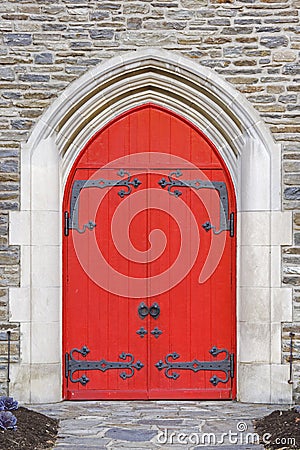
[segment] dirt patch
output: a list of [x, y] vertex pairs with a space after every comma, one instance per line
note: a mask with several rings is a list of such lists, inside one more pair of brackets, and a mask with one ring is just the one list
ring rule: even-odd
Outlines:
[[261, 439], [261, 443], [265, 446], [265, 449], [275, 450], [276, 449], [300, 449], [300, 413], [294, 410], [281, 411], [277, 410], [263, 418], [255, 420], [254, 425], [256, 431], [259, 435]]
[[58, 424], [58, 420], [50, 418], [46, 416], [23, 407], [19, 407], [18, 409], [12, 412], [17, 418], [17, 430], [0, 430], [0, 449], [7, 450], [25, 449], [28, 450], [39, 450], [53, 447], [56, 439]]

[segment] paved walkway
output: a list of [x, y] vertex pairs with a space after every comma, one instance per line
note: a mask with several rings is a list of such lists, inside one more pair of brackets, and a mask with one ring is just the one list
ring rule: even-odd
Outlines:
[[29, 406], [34, 410], [60, 419], [60, 426], [57, 443], [54, 449], [65, 450], [71, 450], [75, 449], [84, 450], [119, 449], [160, 449], [172, 450], [183, 449], [194, 450], [204, 448], [226, 450], [252, 450], [263, 449], [263, 445], [257, 445], [256, 437], [252, 424], [252, 420], [263, 416], [280, 407], [275, 405], [257, 405], [223, 401], [218, 402], [196, 401], [99, 401], [95, 402], [65, 402], [53, 404]]

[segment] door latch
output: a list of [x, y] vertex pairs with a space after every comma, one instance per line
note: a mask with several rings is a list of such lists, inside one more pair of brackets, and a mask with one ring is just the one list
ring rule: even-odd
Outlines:
[[143, 319], [149, 314], [149, 309], [145, 303], [143, 301], [138, 307], [138, 313], [140, 318]]
[[153, 303], [151, 307], [149, 309], [149, 314], [155, 319], [157, 319], [159, 317], [160, 313], [160, 308], [158, 304], [159, 303]]
[[155, 319], [156, 319], [159, 317], [160, 313], [160, 307], [157, 302], [153, 303], [149, 308], [143, 301], [138, 307], [138, 313], [140, 318], [142, 319], [146, 318], [148, 314]]

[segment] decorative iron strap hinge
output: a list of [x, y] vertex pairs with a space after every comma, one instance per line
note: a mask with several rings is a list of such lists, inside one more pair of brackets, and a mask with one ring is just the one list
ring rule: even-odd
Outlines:
[[234, 236], [234, 213], [229, 214], [229, 208], [227, 188], [225, 182], [204, 180], [199, 179], [191, 180], [181, 180], [177, 179], [183, 175], [180, 170], [172, 171], [168, 176], [168, 181], [164, 178], [160, 179], [158, 183], [163, 189], [167, 187], [169, 194], [178, 198], [183, 193], [176, 187], [185, 188], [192, 188], [197, 190], [202, 189], [213, 189], [218, 191], [220, 199], [220, 218], [219, 229], [217, 230], [215, 225], [213, 225], [209, 222], [205, 222], [202, 226], [207, 232], [212, 229], [214, 234], [219, 234], [224, 231], [229, 230], [231, 238]]
[[[215, 374], [210, 378], [210, 382], [216, 387], [219, 382], [223, 383], [227, 383], [229, 379], [234, 377], [234, 355], [229, 353], [227, 349], [219, 349], [215, 346], [210, 350], [210, 354], [215, 357], [221, 353], [225, 353], [225, 359], [214, 361], [200, 361], [196, 359], [189, 362], [173, 362], [181, 356], [177, 352], [169, 353], [165, 358], [165, 363], [161, 359], [155, 365], [159, 371], [165, 369], [165, 377], [175, 380], [178, 379], [180, 375], [176, 370], [190, 370], [194, 372], [203, 371], [219, 371], [225, 373], [226, 377], [224, 378], [220, 378]], [[169, 361], [171, 357], [173, 361]]]
[[131, 179], [130, 173], [122, 169], [117, 172], [117, 176], [123, 177], [127, 174], [127, 177], [121, 180], [109, 180], [101, 178], [96, 180], [75, 180], [72, 187], [70, 206], [70, 216], [67, 211], [64, 214], [65, 223], [64, 224], [64, 232], [65, 236], [69, 236], [69, 230], [73, 229], [80, 233], [84, 233], [86, 229], [93, 230], [96, 225], [96, 223], [91, 220], [80, 229], [79, 224], [79, 198], [81, 190], [88, 188], [101, 188], [99, 189], [118, 186], [125, 186], [126, 190], [122, 189], [118, 191], [118, 195], [122, 198], [129, 195], [132, 191], [132, 187], [137, 188], [142, 182], [137, 178]]
[[[78, 360], [74, 359], [73, 353], [76, 352], [80, 354], [85, 358], [90, 351], [85, 345], [81, 349], [73, 348], [70, 352], [65, 354], [65, 377], [73, 383], [78, 382], [85, 386], [90, 380], [86, 375], [83, 375], [78, 378], [73, 378], [73, 374], [78, 371], [98, 370], [102, 372], [113, 369], [122, 369], [129, 370], [129, 373], [124, 371], [120, 372], [120, 376], [123, 380], [130, 378], [134, 375], [135, 371], [134, 369], [139, 370], [145, 366], [139, 361], [134, 364], [134, 357], [132, 354], [123, 352], [119, 355], [119, 358], [124, 361], [115, 362], [107, 361], [104, 359], [98, 361]], [[125, 361], [127, 357], [129, 360]]]

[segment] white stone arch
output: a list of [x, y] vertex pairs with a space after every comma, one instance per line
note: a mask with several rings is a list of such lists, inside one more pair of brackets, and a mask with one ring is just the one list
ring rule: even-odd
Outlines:
[[145, 49], [112, 58], [92, 69], [68, 87], [48, 109], [36, 125], [27, 143], [22, 146], [21, 169], [21, 212], [10, 212], [10, 244], [21, 244], [21, 287], [10, 289], [10, 302], [11, 320], [21, 322], [21, 363], [12, 367], [12, 393], [22, 400], [36, 402], [57, 401], [61, 399], [62, 370], [61, 334], [62, 326], [62, 260], [61, 256], [62, 222], [61, 208], [65, 182], [77, 155], [92, 135], [119, 114], [135, 106], [150, 102], [164, 106], [188, 119], [206, 134], [219, 150], [230, 172], [236, 191], [238, 215], [237, 284], [238, 358], [238, 399], [243, 401], [272, 402], [290, 402], [292, 389], [288, 383], [288, 367], [281, 364], [281, 322], [291, 320], [292, 308], [291, 289], [281, 287], [281, 266], [280, 245], [290, 245], [292, 228], [291, 214], [281, 212], [280, 150], [263, 121], [244, 96], [211, 70], [201, 66], [175, 52]]

